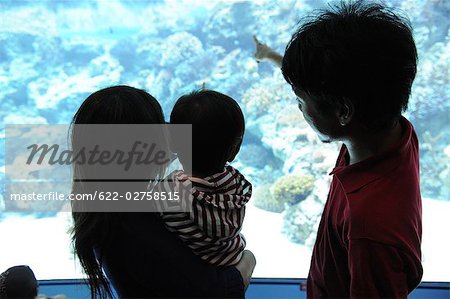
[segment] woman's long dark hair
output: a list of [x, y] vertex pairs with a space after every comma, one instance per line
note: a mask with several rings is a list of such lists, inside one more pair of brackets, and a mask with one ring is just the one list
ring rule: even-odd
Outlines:
[[[82, 124], [165, 124], [164, 116], [160, 105], [154, 97], [142, 90], [127, 86], [113, 86], [93, 93], [84, 101], [73, 117], [72, 125]], [[113, 297], [111, 288], [103, 272], [101, 256], [96, 256], [94, 249], [99, 250], [100, 254], [107, 247], [113, 236], [116, 228], [121, 225], [121, 213], [101, 212], [72, 212], [74, 224], [72, 231], [72, 240], [75, 252], [79, 259], [81, 265], [88, 277], [88, 282], [92, 298], [106, 298]], [[74, 182], [72, 190], [74, 194], [82, 192]], [[74, 165], [74, 173], [78, 179], [81, 172]], [[72, 147], [76, 141], [73, 137], [74, 131], [72, 126]]]

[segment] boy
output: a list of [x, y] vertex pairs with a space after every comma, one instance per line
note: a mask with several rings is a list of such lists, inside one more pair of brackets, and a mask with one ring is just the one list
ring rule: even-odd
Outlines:
[[359, 1], [335, 6], [301, 25], [291, 39], [282, 58], [255, 38], [257, 48], [256, 59], [268, 58], [281, 66], [284, 77], [297, 96], [299, 108], [307, 121], [323, 142], [342, 141], [343, 143], [335, 168], [331, 173], [333, 177], [327, 201], [325, 205], [314, 248], [307, 283], [307, 298], [405, 298], [419, 283], [422, 277], [421, 254], [421, 198], [419, 184], [419, 165], [418, 142], [413, 126], [401, 114], [407, 107], [412, 83], [416, 73], [417, 52], [409, 23], [382, 5]]
[[239, 151], [245, 128], [243, 114], [238, 104], [231, 98], [221, 93], [209, 90], [202, 90], [182, 97], [176, 102], [170, 117], [170, 124], [192, 124], [192, 167], [187, 161], [189, 154], [183, 149], [183, 145], [177, 145], [177, 140], [173, 140], [172, 144], [184, 169], [172, 172], [166, 180], [156, 186], [157, 192], [179, 191], [181, 199], [187, 201], [192, 207], [192, 213], [162, 213], [162, 218], [169, 230], [175, 233], [198, 255], [204, 260], [212, 264], [220, 266], [229, 266], [237, 264], [243, 255], [245, 246], [245, 238], [240, 234], [245, 212], [245, 205], [251, 197], [252, 186], [239, 172], [227, 163], [232, 161]]

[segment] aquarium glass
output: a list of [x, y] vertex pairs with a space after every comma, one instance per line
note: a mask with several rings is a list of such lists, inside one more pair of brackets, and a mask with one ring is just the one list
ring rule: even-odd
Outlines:
[[[0, 188], [4, 188], [5, 174], [5, 124], [68, 124], [82, 101], [93, 91], [116, 84], [124, 84], [145, 89], [159, 100], [167, 118], [177, 97], [203, 86], [228, 94], [239, 102], [246, 117], [246, 132], [240, 152], [233, 163], [253, 184], [253, 197], [249, 203], [243, 230], [249, 248], [258, 259], [254, 277], [306, 277], [318, 224], [330, 183], [329, 173], [338, 154], [339, 144], [322, 144], [306, 123], [297, 107], [295, 97], [276, 66], [268, 62], [257, 63], [253, 57], [254, 50], [253, 35], [282, 53], [300, 19], [315, 9], [326, 7], [328, 1], [314, 0], [203, 1], [171, 0], [136, 1], [0, 0], [0, 137], [2, 141], [0, 155]], [[387, 4], [399, 9], [411, 19], [419, 55], [419, 64], [406, 117], [414, 124], [420, 141], [421, 187], [423, 198], [423, 281], [450, 281], [450, 240], [447, 235], [450, 224], [450, 163], [449, 78], [450, 52], [449, 29], [449, 0], [386, 0]], [[61, 212], [5, 213], [6, 199], [0, 194], [0, 271], [17, 264], [29, 264], [39, 279], [76, 278], [83, 275], [70, 247], [71, 214]]]

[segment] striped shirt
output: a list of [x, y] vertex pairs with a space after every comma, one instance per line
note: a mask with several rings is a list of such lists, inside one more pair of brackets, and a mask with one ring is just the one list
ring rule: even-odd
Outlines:
[[[223, 172], [204, 178], [189, 177], [182, 170], [174, 171], [162, 182], [155, 187], [154, 192], [178, 192], [181, 200], [177, 203], [178, 207], [166, 202], [161, 217], [170, 231], [176, 233], [193, 252], [209, 263], [218, 266], [229, 266], [238, 263], [241, 258], [246, 242], [242, 234], [240, 233], [245, 213], [245, 205], [251, 197], [252, 187], [251, 183], [247, 181], [243, 175], [231, 166], [227, 165]], [[180, 209], [179, 204], [183, 205], [183, 210], [188, 212], [166, 212]]]

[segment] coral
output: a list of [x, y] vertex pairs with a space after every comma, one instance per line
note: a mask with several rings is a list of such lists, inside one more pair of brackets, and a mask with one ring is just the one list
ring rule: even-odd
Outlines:
[[270, 184], [264, 184], [266, 185], [261, 185], [255, 188], [252, 195], [252, 200], [254, 205], [259, 208], [267, 211], [280, 213], [280, 212], [284, 211], [285, 207], [285, 203], [274, 200], [274, 199], [270, 191]]
[[311, 246], [314, 242], [305, 242], [316, 232], [320, 219], [320, 215], [323, 208], [322, 204], [313, 199], [313, 197], [309, 197], [308, 199], [295, 205], [287, 207], [284, 215], [283, 232], [286, 234], [290, 241]]
[[[152, 30], [159, 31], [177, 31], [178, 28], [191, 32], [199, 30], [199, 28], [204, 28], [205, 19], [212, 6], [217, 5], [214, 1], [202, 1], [180, 0], [167, 0], [161, 5], [158, 4], [154, 5], [147, 5], [148, 2], [138, 1], [137, 2], [145, 3], [142, 8], [142, 12], [145, 21], [143, 25], [146, 31]], [[151, 22], [147, 22], [148, 18]], [[140, 11], [138, 15], [142, 14]]]
[[439, 194], [447, 194], [449, 191], [444, 189], [449, 188], [447, 180], [446, 171], [445, 171], [449, 164], [450, 160], [443, 147], [447, 143], [443, 140], [445, 132], [434, 135], [429, 131], [425, 131], [421, 137], [422, 142], [421, 147], [421, 179], [422, 191], [425, 196], [439, 197]]
[[174, 66], [184, 62], [187, 60], [189, 61], [195, 57], [204, 53], [202, 42], [195, 36], [189, 33], [185, 32], [180, 32], [169, 36], [164, 42], [161, 46], [164, 50], [161, 54], [161, 65], [168, 67]]
[[293, 175], [289, 174], [291, 175], [286, 175], [277, 179], [271, 187], [271, 192], [273, 196], [274, 201], [290, 205], [294, 205], [302, 201], [312, 192], [314, 184], [314, 178], [300, 175]]
[[[166, 97], [172, 98], [199, 88], [198, 81], [205, 82], [214, 72], [214, 68], [221, 60], [218, 56], [221, 51], [220, 47], [211, 47], [205, 50], [202, 41], [196, 36], [187, 32], [179, 32], [169, 36], [168, 38], [164, 39], [163, 43], [159, 46], [160, 56], [159, 66], [162, 67], [171, 81], [180, 81], [181, 85], [175, 82], [164, 83], [169, 86]], [[232, 77], [229, 73], [226, 77]]]
[[[295, 97], [278, 68], [267, 62], [257, 64], [252, 56], [255, 47], [250, 36], [255, 33], [261, 41], [282, 53], [296, 26], [299, 16], [330, 2], [325, 0], [300, 0], [244, 2], [228, 1], [223, 2], [179, 0], [156, 1], [150, 5], [138, 1], [122, 2], [97, 1], [92, 5], [46, 0], [42, 2], [5, 0], [0, 13], [0, 18], [5, 26], [0, 34], [0, 117], [4, 122], [68, 123], [81, 102], [89, 93], [100, 88], [119, 83], [146, 89], [158, 99], [167, 115], [178, 97], [200, 87], [206, 81], [206, 88], [214, 89], [232, 96], [241, 104], [246, 118], [247, 131], [255, 137], [251, 140], [246, 138], [237, 162], [250, 172], [254, 183], [263, 185], [274, 182], [280, 175], [292, 173], [310, 176], [324, 183], [320, 189], [328, 190], [327, 173], [334, 164], [337, 153], [331, 146], [320, 143], [315, 132], [307, 125], [295, 104]], [[449, 159], [442, 150], [449, 144], [448, 115], [450, 93], [449, 84], [450, 47], [447, 16], [448, 1], [422, 0], [391, 1], [387, 3], [406, 12], [412, 23], [419, 56], [417, 76], [412, 89], [407, 116], [415, 126], [421, 145], [421, 183], [424, 196], [448, 200], [450, 192], [448, 173]], [[284, 207], [269, 195], [263, 199]], [[0, 167], [4, 164], [0, 153]], [[441, 133], [439, 141], [433, 139]]]
[[440, 199], [446, 199], [450, 198], [450, 159], [447, 159], [446, 163], [447, 167], [439, 174], [439, 179], [440, 179], [442, 183], [442, 187], [440, 191]]
[[202, 28], [202, 34], [206, 36], [211, 42], [224, 44], [226, 49], [229, 50], [233, 49], [235, 46], [246, 43], [248, 40], [243, 32], [247, 32], [249, 26], [254, 19], [247, 17], [252, 10], [252, 6], [250, 2], [242, 1], [236, 1], [238, 2], [233, 2], [228, 5], [222, 5], [224, 3], [216, 2], [204, 24]]
[[262, 144], [251, 143], [249, 144], [245, 144], [242, 146], [238, 156], [239, 161], [246, 165], [261, 169], [268, 165], [274, 167], [278, 167], [281, 165], [281, 161], [274, 157], [271, 151], [264, 147]]
[[279, 73], [277, 76], [271, 77], [267, 77], [253, 85], [245, 91], [242, 97], [242, 102], [244, 105], [245, 111], [253, 118], [257, 118], [265, 115], [269, 113], [274, 114], [286, 112], [286, 106], [289, 102], [288, 100], [291, 93], [287, 84], [281, 79]]
[[242, 101], [244, 105], [246, 110], [256, 118], [263, 115], [269, 111], [271, 104], [275, 101], [272, 97], [272, 93], [269, 89], [262, 86], [256, 86], [258, 87], [253, 87], [249, 89], [244, 93]]
[[305, 200], [308, 195], [313, 191], [314, 179], [310, 177], [298, 175], [287, 175], [282, 177], [281, 177], [271, 185], [269, 184], [264, 184], [255, 188], [253, 197], [255, 206], [268, 211], [275, 212], [281, 212]]
[[277, 114], [277, 125], [280, 127], [288, 126], [292, 126], [300, 128], [304, 128], [308, 127], [308, 126], [300, 110], [299, 110], [297, 105], [293, 104], [288, 104], [290, 105], [286, 105], [285, 109]]
[[3, 213], [5, 209], [5, 202], [3, 197], [4, 196], [0, 194], [0, 212], [1, 212]]
[[87, 68], [73, 76], [70, 76], [64, 73], [61, 68], [56, 68], [59, 72], [51, 76], [41, 77], [33, 81], [28, 84], [28, 90], [30, 98], [34, 99], [35, 103], [37, 109], [45, 109], [56, 108], [60, 102], [66, 102], [70, 99], [76, 96], [76, 94], [92, 92], [100, 88], [111, 85], [119, 81], [123, 70], [122, 66], [116, 59], [109, 55], [102, 55], [92, 60]]
[[450, 91], [448, 87], [450, 83], [450, 41], [445, 43], [440, 42], [435, 44], [427, 50], [419, 50], [420, 59], [418, 66], [417, 77], [412, 87], [411, 98], [409, 102], [409, 114], [413, 119], [420, 119], [422, 122], [426, 122], [428, 127], [429, 115], [438, 113], [445, 117], [450, 106], [448, 99], [450, 96]]
[[3, 28], [7, 27], [7, 32], [17, 34], [24, 33], [39, 36], [44, 36], [49, 37], [57, 35], [58, 31], [58, 25], [57, 15], [53, 13], [49, 10], [42, 6], [30, 6], [19, 9], [6, 9], [6, 7], [2, 7], [0, 14], [0, 20], [2, 20], [2, 24], [6, 24], [8, 26], [2, 26]]
[[420, 1], [414, 0], [404, 0], [401, 4], [400, 6], [403, 11], [407, 13], [409, 17], [414, 18], [418, 18], [422, 14], [427, 1], [419, 0]]

